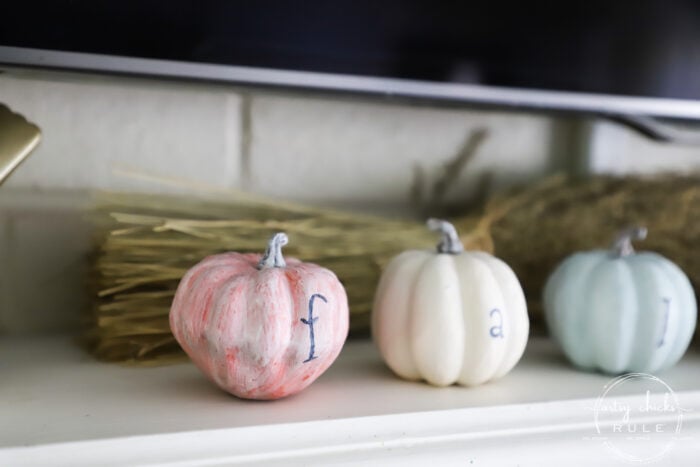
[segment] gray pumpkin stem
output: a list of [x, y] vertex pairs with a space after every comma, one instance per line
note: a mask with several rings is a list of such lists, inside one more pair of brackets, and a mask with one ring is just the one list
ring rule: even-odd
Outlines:
[[450, 223], [444, 220], [432, 218], [427, 220], [427, 225], [430, 230], [439, 232], [443, 235], [440, 242], [437, 246], [438, 253], [458, 254], [464, 251], [463, 245], [459, 238], [455, 227]]
[[288, 238], [286, 234], [282, 232], [275, 234], [269, 241], [265, 252], [258, 265], [258, 269], [261, 270], [274, 267], [278, 268], [282, 268], [286, 266], [286, 263], [282, 254], [282, 247], [288, 244]]
[[647, 228], [638, 226], [634, 227], [628, 228], [620, 232], [611, 247], [611, 252], [614, 257], [625, 257], [634, 254], [635, 251], [633, 247], [632, 241], [637, 240], [644, 240], [647, 236]]

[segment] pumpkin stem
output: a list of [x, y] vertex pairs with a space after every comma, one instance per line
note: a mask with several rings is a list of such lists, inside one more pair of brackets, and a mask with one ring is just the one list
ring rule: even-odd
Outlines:
[[455, 227], [450, 223], [444, 220], [432, 218], [427, 220], [427, 225], [430, 230], [439, 232], [443, 235], [440, 242], [437, 246], [438, 253], [458, 254], [464, 251], [463, 245], [459, 238]]
[[270, 240], [263, 256], [258, 265], [259, 270], [275, 267], [282, 268], [286, 266], [286, 263], [282, 254], [282, 247], [288, 243], [288, 238], [286, 234], [282, 232], [275, 234]]
[[644, 240], [647, 235], [647, 227], [634, 227], [628, 228], [619, 233], [611, 248], [613, 255], [617, 257], [623, 257], [631, 255], [635, 252], [632, 243], [633, 240]]

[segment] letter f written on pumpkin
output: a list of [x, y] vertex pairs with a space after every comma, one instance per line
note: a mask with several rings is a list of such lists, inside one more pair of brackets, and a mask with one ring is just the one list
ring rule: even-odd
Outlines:
[[301, 322], [309, 326], [310, 340], [310, 346], [309, 355], [307, 359], [302, 362], [304, 363], [308, 362], [317, 358], [315, 354], [315, 345], [314, 324], [319, 318], [313, 316], [313, 307], [315, 298], [320, 298], [323, 302], [327, 303], [327, 299], [322, 295], [317, 293], [312, 295], [309, 301], [308, 310], [308, 319], [301, 318]]

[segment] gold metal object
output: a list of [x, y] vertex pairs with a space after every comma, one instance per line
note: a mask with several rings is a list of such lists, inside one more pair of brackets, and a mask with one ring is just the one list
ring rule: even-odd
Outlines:
[[41, 131], [36, 125], [28, 121], [22, 116], [11, 111], [7, 106], [0, 104], [0, 185], [38, 145], [41, 139]]

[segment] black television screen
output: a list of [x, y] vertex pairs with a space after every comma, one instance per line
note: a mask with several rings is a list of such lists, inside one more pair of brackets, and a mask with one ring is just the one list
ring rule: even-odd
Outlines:
[[693, 0], [593, 0], [577, 2], [491, 0], [487, 1], [319, 1], [111, 1], [59, 0], [48, 2], [15, 2], [3, 6], [0, 34], [0, 64], [32, 66], [233, 82], [237, 83], [354, 91], [515, 107], [581, 111], [611, 115], [631, 115], [700, 119], [700, 2]]

